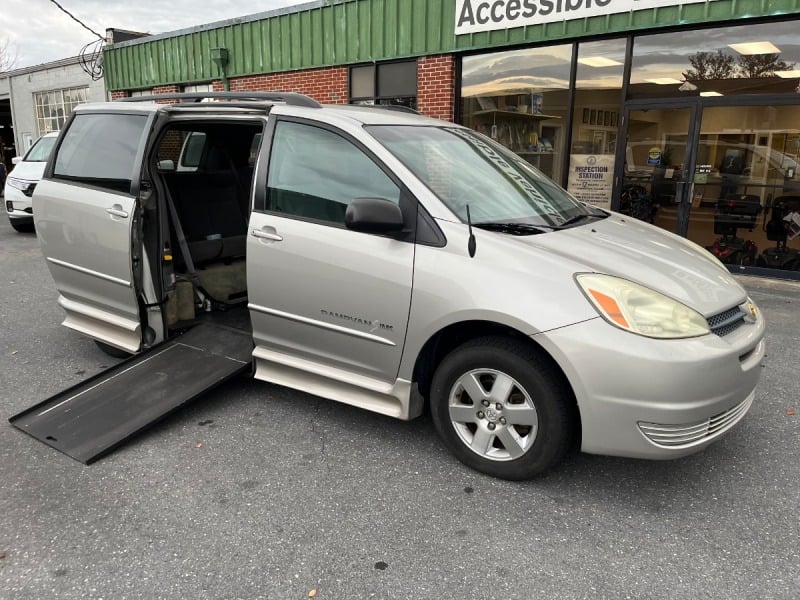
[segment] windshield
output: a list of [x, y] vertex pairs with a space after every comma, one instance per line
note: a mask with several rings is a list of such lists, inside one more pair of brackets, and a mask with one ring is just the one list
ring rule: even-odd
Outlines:
[[58, 137], [40, 137], [37, 141], [30, 149], [23, 160], [27, 162], [46, 162], [48, 159], [55, 143]]
[[490, 223], [522, 223], [550, 227], [557, 227], [582, 216], [594, 214], [527, 162], [484, 136], [463, 128], [427, 126], [368, 126], [368, 131], [385, 146], [439, 197], [462, 221], [467, 222], [467, 205], [473, 224]]

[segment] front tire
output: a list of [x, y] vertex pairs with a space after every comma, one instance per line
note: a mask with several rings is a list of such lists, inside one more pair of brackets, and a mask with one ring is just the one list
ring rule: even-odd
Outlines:
[[439, 435], [450, 450], [461, 462], [481, 472], [500, 478], [512, 480], [529, 479], [545, 472], [561, 460], [574, 443], [577, 424], [575, 401], [568, 384], [559, 371], [529, 345], [514, 339], [487, 337], [471, 341], [455, 349], [440, 363], [433, 377], [430, 396], [432, 416]]

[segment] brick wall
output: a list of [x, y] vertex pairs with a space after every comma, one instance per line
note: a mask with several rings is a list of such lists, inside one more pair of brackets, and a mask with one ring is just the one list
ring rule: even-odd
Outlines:
[[[179, 85], [173, 85], [155, 86], [152, 90], [153, 95], [164, 94], [169, 94], [178, 93], [182, 90]], [[157, 100], [156, 103], [165, 104], [169, 104], [173, 102], [168, 100]]]
[[454, 121], [455, 91], [455, 57], [451, 55], [438, 55], [418, 58], [417, 91], [417, 109], [424, 115], [435, 118], [450, 121]]
[[129, 97], [129, 92], [124, 90], [118, 90], [116, 91], [112, 91], [111, 94], [111, 99], [112, 101], [121, 99]]
[[[308, 95], [322, 103], [344, 104], [348, 102], [348, 67], [326, 67], [317, 69], [255, 75], [229, 79], [230, 91], [265, 91], [296, 92]], [[451, 55], [437, 55], [418, 58], [417, 91], [417, 108], [424, 115], [453, 122], [455, 105], [455, 57]], [[178, 85], [153, 87], [153, 94], [171, 93], [181, 91]], [[222, 80], [212, 81], [213, 91], [224, 91]], [[113, 91], [112, 100], [128, 96], [127, 92]]]
[[[345, 104], [348, 99], [348, 69], [344, 67], [327, 67], [325, 68], [248, 76], [230, 79], [230, 91], [265, 91], [298, 92], [309, 96], [322, 103], [335, 104]], [[222, 91], [223, 87], [221, 81], [213, 81], [214, 91]]]

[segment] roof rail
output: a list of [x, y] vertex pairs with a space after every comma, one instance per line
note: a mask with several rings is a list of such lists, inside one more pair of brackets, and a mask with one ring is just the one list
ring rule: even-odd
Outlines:
[[321, 104], [310, 97], [302, 94], [289, 92], [193, 92], [191, 93], [172, 93], [122, 98], [116, 101], [127, 102], [146, 102], [160, 100], [177, 100], [181, 102], [198, 103], [205, 99], [236, 100], [245, 100], [283, 102], [288, 105], [312, 108], [321, 108]]
[[420, 115], [419, 111], [404, 105], [389, 105], [367, 104], [352, 105], [361, 108], [372, 108], [377, 109], [388, 110], [413, 114]]

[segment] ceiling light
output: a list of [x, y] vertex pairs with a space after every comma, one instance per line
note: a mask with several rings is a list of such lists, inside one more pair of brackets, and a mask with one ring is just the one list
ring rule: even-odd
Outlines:
[[795, 69], [791, 70], [775, 71], [775, 74], [782, 78], [800, 78], [800, 69]]
[[704, 92], [700, 92], [699, 96], [706, 97], [714, 97], [723, 96], [723, 94], [715, 91], [708, 91]]
[[699, 88], [696, 85], [688, 81], [684, 81], [680, 87], [677, 89], [682, 92], [695, 91]]
[[682, 83], [681, 80], [670, 78], [659, 78], [647, 79], [646, 82], [662, 85], [677, 84]]
[[590, 56], [577, 59], [579, 63], [592, 67], [601, 67], [618, 66], [624, 63], [615, 60], [600, 56]]
[[762, 41], [758, 42], [751, 42], [734, 44], [730, 44], [728, 46], [740, 54], [745, 55], [773, 54], [777, 54], [781, 52], [772, 42], [766, 41]]

